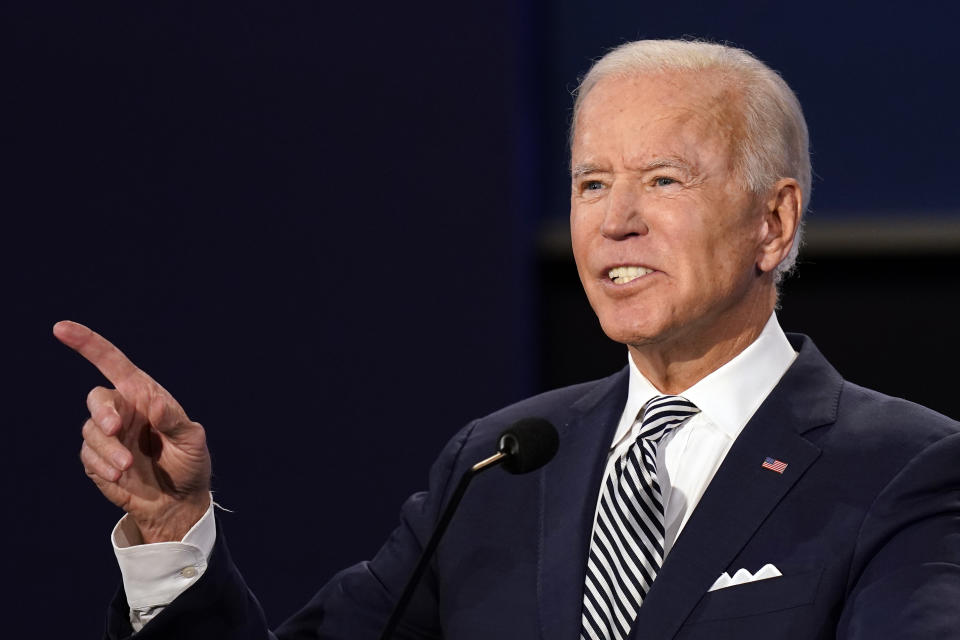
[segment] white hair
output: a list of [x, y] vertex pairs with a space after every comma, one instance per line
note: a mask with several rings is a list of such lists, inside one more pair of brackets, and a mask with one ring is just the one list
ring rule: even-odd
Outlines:
[[[742, 98], [743, 136], [736, 143], [737, 155], [736, 166], [746, 188], [756, 194], [765, 194], [780, 178], [794, 178], [800, 184], [803, 212], [807, 209], [811, 188], [811, 168], [807, 126], [797, 97], [779, 74], [745, 50], [704, 41], [682, 40], [642, 40], [624, 44], [612, 50], [596, 62], [583, 78], [575, 93], [571, 140], [579, 111], [585, 98], [600, 80], [609, 77], [625, 77], [674, 71], [715, 71], [722, 74], [724, 80], [738, 90]], [[777, 283], [794, 268], [801, 240], [803, 216], [788, 255], [776, 268], [775, 275]]]

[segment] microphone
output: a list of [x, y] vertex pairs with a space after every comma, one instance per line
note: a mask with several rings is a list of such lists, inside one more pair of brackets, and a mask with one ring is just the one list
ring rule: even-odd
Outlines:
[[555, 427], [546, 419], [535, 417], [528, 417], [515, 422], [502, 432], [498, 440], [497, 453], [477, 463], [465, 472], [437, 522], [436, 527], [424, 549], [380, 636], [380, 640], [389, 640], [403, 615], [411, 597], [469, 485], [474, 476], [487, 469], [500, 465], [510, 474], [523, 474], [541, 468], [555, 456], [559, 446], [559, 439]]
[[507, 457], [502, 460], [501, 464], [505, 470], [512, 474], [524, 474], [542, 467], [554, 457], [559, 447], [559, 441], [557, 431], [551, 423], [543, 418], [531, 417], [516, 421], [500, 435], [497, 453], [505, 453]]

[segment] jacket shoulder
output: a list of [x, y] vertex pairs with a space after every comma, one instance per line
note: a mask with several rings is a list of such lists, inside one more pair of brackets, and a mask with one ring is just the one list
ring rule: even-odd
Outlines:
[[840, 465], [834, 472], [842, 476], [850, 470], [856, 470], [857, 483], [869, 493], [878, 491], [918, 457], [922, 459], [924, 452], [955, 440], [960, 432], [960, 423], [921, 405], [844, 381], [837, 404], [836, 421], [804, 435], [823, 451], [824, 460], [832, 460]]
[[844, 380], [838, 411], [838, 422], [859, 425], [860, 429], [890, 438], [899, 443], [912, 443], [912, 447], [933, 442], [960, 432], [960, 422], [926, 407], [902, 398], [894, 397]]
[[560, 431], [574, 416], [586, 411], [601, 402], [619, 402], [621, 406], [625, 402], [628, 384], [628, 372], [627, 367], [608, 377], [543, 392], [509, 405], [471, 422], [461, 433], [461, 452], [477, 455], [472, 449], [479, 447], [478, 451], [489, 451], [504, 430], [519, 420], [533, 417], [542, 418], [550, 422]]
[[486, 425], [506, 427], [519, 420], [530, 417], [539, 417], [549, 420], [557, 426], [569, 419], [571, 415], [587, 408], [622, 390], [625, 400], [628, 376], [627, 367], [608, 377], [547, 391], [514, 403], [496, 411], [478, 420], [478, 427]]

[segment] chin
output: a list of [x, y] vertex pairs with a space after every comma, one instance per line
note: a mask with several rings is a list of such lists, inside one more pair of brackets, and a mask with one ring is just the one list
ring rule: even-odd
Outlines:
[[676, 331], [677, 303], [662, 293], [658, 295], [634, 295], [619, 299], [608, 297], [601, 290], [588, 298], [604, 333], [613, 341], [632, 346], [653, 344], [661, 341]]
[[665, 332], [664, 328], [650, 327], [639, 326], [635, 324], [626, 325], [615, 320], [610, 322], [606, 322], [600, 320], [601, 327], [607, 337], [616, 342], [630, 346], [641, 346], [655, 343], [661, 341]]

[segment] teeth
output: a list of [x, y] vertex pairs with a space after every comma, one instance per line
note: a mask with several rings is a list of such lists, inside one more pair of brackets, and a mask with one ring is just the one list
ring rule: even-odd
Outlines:
[[652, 272], [652, 269], [635, 266], [622, 266], [611, 269], [608, 273], [608, 277], [616, 284], [624, 284], [632, 281], [642, 276]]

